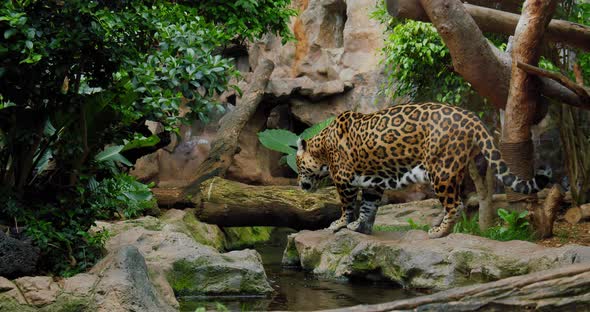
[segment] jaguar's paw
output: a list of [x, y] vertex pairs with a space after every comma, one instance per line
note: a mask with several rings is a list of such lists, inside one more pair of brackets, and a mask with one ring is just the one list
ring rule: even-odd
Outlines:
[[347, 226], [345, 219], [341, 218], [331, 223], [331, 225], [327, 229], [333, 232], [336, 232], [341, 229]]

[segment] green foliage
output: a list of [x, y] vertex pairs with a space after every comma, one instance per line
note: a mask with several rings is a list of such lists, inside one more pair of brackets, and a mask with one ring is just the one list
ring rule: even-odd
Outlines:
[[97, 212], [97, 216], [102, 219], [110, 219], [119, 216], [121, 216], [127, 219], [141, 216], [144, 211], [149, 209], [156, 205], [155, 199], [150, 190], [146, 185], [136, 181], [136, 179], [126, 174], [118, 174], [112, 177], [104, 179], [99, 182], [92, 180], [89, 181], [89, 188], [92, 192], [90, 197], [87, 200], [91, 209]]
[[275, 33], [282, 37], [283, 43], [294, 38], [288, 27], [291, 17], [298, 13], [294, 10], [288, 8], [290, 4], [291, 0], [248, 0], [226, 1], [207, 0], [203, 1], [185, 0], [184, 3], [196, 3], [199, 15], [204, 16], [207, 20], [211, 21], [217, 26], [221, 27], [221, 31], [225, 34], [227, 40], [235, 39], [239, 41], [245, 39], [252, 40], [260, 37], [266, 33]]
[[514, 211], [510, 211], [500, 208], [498, 211], [498, 215], [502, 223], [500, 224], [489, 228], [483, 232], [479, 230], [478, 215], [476, 214], [470, 218], [463, 213], [460, 220], [455, 224], [453, 231], [455, 233], [462, 233], [481, 236], [500, 241], [521, 240], [530, 241], [534, 239], [533, 233], [527, 220], [528, 211], [520, 212]]
[[385, 44], [381, 52], [387, 79], [380, 92], [389, 98], [408, 98], [412, 101], [421, 101], [434, 100], [454, 104], [461, 104], [467, 95], [472, 92], [470, 84], [453, 71], [451, 58], [449, 51], [433, 26], [429, 23], [408, 20], [400, 22], [388, 15], [383, 4], [372, 13], [372, 17], [387, 26]]
[[[204, 1], [127, 0], [123, 1], [77, 0], [55, 1], [17, 0], [0, 2], [0, 144], [0, 184], [3, 188], [0, 209], [0, 219], [18, 222], [43, 250], [43, 269], [63, 273], [82, 270], [96, 259], [102, 239], [85, 234], [97, 218], [118, 213], [126, 217], [136, 216], [153, 203], [148, 188], [120, 173], [125, 167], [133, 164], [122, 155], [131, 150], [158, 145], [159, 138], [146, 133], [145, 121], [159, 122], [167, 132], [175, 132], [181, 124], [196, 118], [207, 121], [209, 112], [222, 109], [214, 100], [215, 96], [229, 88], [229, 79], [239, 76], [230, 59], [222, 55], [225, 48], [243, 43], [245, 39], [256, 39], [268, 32], [277, 33], [289, 40], [288, 21], [295, 13], [289, 6], [289, 0], [224, 2]], [[189, 109], [187, 114], [181, 114], [180, 108], [184, 105]]]
[[335, 117], [331, 117], [306, 129], [298, 136], [289, 130], [279, 129], [268, 129], [258, 133], [258, 137], [261, 144], [267, 148], [285, 154], [281, 159], [282, 162], [288, 164], [290, 168], [297, 172], [297, 168], [295, 160], [297, 149], [297, 140], [300, 138], [306, 140], [310, 139], [321, 132], [324, 129], [335, 119]]

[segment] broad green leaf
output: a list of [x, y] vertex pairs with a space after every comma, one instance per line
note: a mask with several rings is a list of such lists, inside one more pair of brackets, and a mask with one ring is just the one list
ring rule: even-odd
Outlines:
[[150, 147], [155, 145], [160, 142], [160, 138], [156, 135], [150, 135], [152, 136], [145, 138], [147, 137], [138, 138], [130, 141], [125, 144], [122, 150], [123, 151], [139, 148], [144, 147]]
[[331, 117], [327, 119], [312, 126], [312, 127], [308, 128], [301, 133], [300, 137], [305, 140], [311, 139], [313, 137], [318, 134], [332, 122], [335, 118], [336, 117]]
[[272, 150], [278, 151], [287, 154], [295, 154], [296, 150], [291, 146], [296, 146], [298, 138], [295, 134], [287, 130], [279, 129], [270, 129], [258, 133], [259, 140], [262, 145]]
[[296, 164], [296, 158], [295, 154], [288, 154], [290, 155], [286, 155], [286, 159], [287, 163], [291, 169], [293, 169], [297, 174], [298, 172]]
[[128, 161], [124, 156], [120, 154], [124, 146], [122, 145], [119, 145], [115, 146], [111, 146], [106, 148], [100, 153], [95, 156], [95, 161], [100, 162], [114, 161], [122, 163], [128, 166], [132, 166], [134, 165]]
[[109, 160], [111, 160], [117, 155], [121, 152], [124, 146], [122, 145], [118, 145], [116, 146], [111, 146], [107, 147], [101, 152], [95, 156], [95, 160], [98, 162]]

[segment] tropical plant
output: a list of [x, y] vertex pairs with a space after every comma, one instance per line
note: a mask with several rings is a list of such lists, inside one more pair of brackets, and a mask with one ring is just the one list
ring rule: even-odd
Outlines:
[[500, 208], [497, 212], [501, 223], [495, 226], [489, 228], [482, 232], [479, 227], [478, 216], [476, 213], [471, 217], [469, 217], [463, 212], [460, 219], [455, 225], [453, 231], [455, 233], [462, 233], [481, 236], [500, 241], [519, 240], [524, 240], [529, 241], [534, 239], [533, 233], [527, 220], [528, 211], [520, 212], [514, 211], [510, 211]]
[[286, 163], [293, 171], [297, 172], [297, 168], [295, 160], [297, 149], [297, 142], [299, 138], [306, 140], [310, 139], [321, 132], [325, 128], [335, 119], [331, 117], [304, 130], [299, 136], [289, 130], [279, 129], [268, 129], [258, 133], [258, 137], [261, 144], [267, 148], [285, 154], [281, 159], [281, 163]]
[[[123, 215], [132, 216], [141, 213], [143, 203], [151, 202], [146, 193], [150, 190], [120, 174], [134, 163], [122, 155], [136, 149], [161, 144], [160, 137], [152, 135], [145, 125], [146, 120], [161, 123], [167, 133], [174, 133], [179, 125], [196, 118], [206, 121], [210, 111], [223, 109], [214, 100], [214, 96], [230, 88], [229, 79], [239, 76], [231, 59], [225, 56], [225, 50], [272, 31], [289, 40], [288, 19], [295, 14], [287, 0], [221, 2], [207, 1], [126, 0], [122, 1], [80, 0], [51, 1], [29, 0], [15, 0], [0, 2], [0, 80], [0, 203], [0, 218], [24, 227], [44, 254], [42, 269], [61, 273], [85, 269], [80, 263], [92, 263], [90, 245], [99, 241], [87, 235], [87, 231], [109, 205], [119, 205]], [[188, 113], [181, 112], [181, 105], [189, 108]], [[113, 196], [97, 199], [108, 192]]]

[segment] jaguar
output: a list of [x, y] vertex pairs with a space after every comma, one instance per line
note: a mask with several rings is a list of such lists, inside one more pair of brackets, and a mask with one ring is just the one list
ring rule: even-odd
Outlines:
[[[317, 135], [308, 140], [299, 139], [297, 143], [296, 165], [298, 170], [298, 184], [305, 191], [314, 192], [324, 178], [331, 176], [342, 205], [342, 215], [327, 228], [335, 232], [344, 228], [363, 233], [371, 234], [380, 200], [385, 189], [399, 189], [414, 183], [430, 183], [444, 210], [444, 216], [429, 231], [430, 238], [440, 238], [450, 233], [463, 206], [460, 196], [460, 187], [469, 161], [479, 153], [483, 155], [499, 180], [506, 186], [517, 192], [527, 194], [537, 192], [549, 182], [549, 175], [539, 174], [530, 180], [524, 180], [511, 173], [491, 135], [483, 123], [473, 112], [457, 107], [439, 103], [412, 103], [397, 105], [369, 114], [347, 111], [340, 114], [324, 129]], [[355, 218], [355, 204], [360, 190], [361, 196], [358, 218]]]

